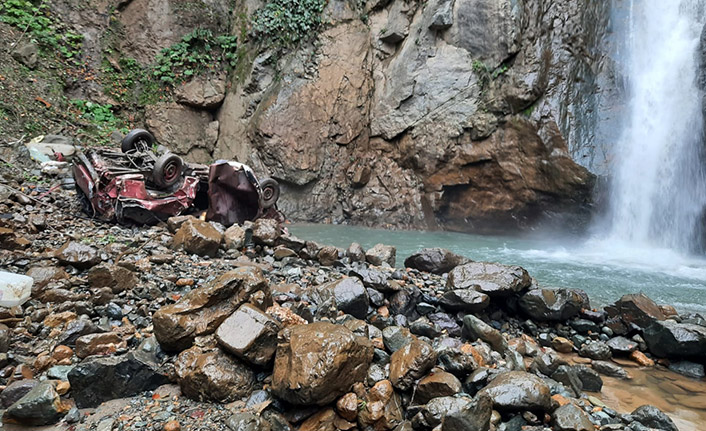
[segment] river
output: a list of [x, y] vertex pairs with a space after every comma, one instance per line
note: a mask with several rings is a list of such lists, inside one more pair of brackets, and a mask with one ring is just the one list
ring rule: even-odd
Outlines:
[[625, 294], [643, 292], [659, 303], [674, 305], [679, 312], [697, 312], [706, 314], [706, 259], [686, 255], [667, 249], [633, 247], [617, 241], [602, 240], [552, 239], [550, 233], [521, 237], [486, 236], [449, 232], [394, 231], [338, 225], [295, 224], [287, 226], [291, 233], [301, 238], [339, 247], [347, 248], [352, 242], [357, 242], [367, 249], [380, 242], [397, 247], [397, 266], [402, 266], [405, 258], [419, 249], [427, 247], [442, 247], [477, 261], [487, 261], [524, 266], [542, 287], [557, 288], [580, 288], [588, 293], [594, 307], [610, 304]]

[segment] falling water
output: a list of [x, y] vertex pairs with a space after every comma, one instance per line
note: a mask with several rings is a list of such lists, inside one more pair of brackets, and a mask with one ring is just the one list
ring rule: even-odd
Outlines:
[[698, 56], [700, 35], [704, 24], [704, 0], [631, 0], [628, 48], [625, 66], [629, 102], [625, 127], [617, 142], [610, 201], [609, 239], [638, 246], [667, 248], [682, 252], [703, 249], [703, 213], [706, 206], [706, 182], [703, 152], [703, 133], [702, 94], [698, 84], [700, 61]]

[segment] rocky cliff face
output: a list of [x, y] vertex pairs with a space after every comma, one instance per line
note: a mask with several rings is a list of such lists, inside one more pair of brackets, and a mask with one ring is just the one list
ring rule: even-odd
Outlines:
[[[175, 100], [148, 107], [144, 122], [158, 139], [195, 161], [204, 162], [218, 158], [234, 158], [278, 179], [283, 187], [282, 208], [293, 220], [484, 231], [532, 227], [552, 214], [563, 213], [573, 226], [584, 220], [594, 177], [585, 167], [593, 137], [601, 73], [606, 67], [606, 56], [598, 51], [608, 25], [610, 2], [530, 0], [481, 0], [377, 1], [329, 0], [324, 11], [324, 28], [315, 39], [283, 55], [264, 50], [252, 39], [241, 53], [237, 71], [228, 77], [215, 73], [197, 78], [177, 90]], [[241, 33], [248, 17], [264, 4], [257, 0], [232, 3], [226, 0], [132, 0], [91, 10], [71, 7], [71, 0], [60, 2], [86, 37], [86, 49], [96, 54], [105, 47], [105, 29], [112, 29], [119, 48], [144, 64], [199, 24], [217, 32]], [[79, 87], [86, 97], [101, 97], [88, 86]]]
[[[216, 149], [217, 157], [235, 156], [273, 174], [284, 186], [284, 210], [294, 219], [476, 230], [531, 226], [550, 211], [580, 208], [588, 200], [593, 176], [572, 159], [570, 148], [578, 155], [591, 125], [590, 108], [602, 56], [595, 51], [608, 16], [608, 6], [575, 1], [435, 0], [423, 4], [399, 0], [362, 5], [332, 0], [324, 11], [331, 24], [315, 43], [272, 65], [265, 54], [256, 57], [248, 77], [232, 86], [217, 116], [221, 126]], [[274, 68], [279, 66], [280, 78], [274, 80]]]

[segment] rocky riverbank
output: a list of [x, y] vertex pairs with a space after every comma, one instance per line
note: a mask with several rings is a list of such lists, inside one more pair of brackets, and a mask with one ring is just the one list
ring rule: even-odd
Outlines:
[[[269, 219], [227, 229], [188, 216], [173, 218], [163, 225], [143, 228], [107, 225], [80, 217], [74, 192], [52, 187], [49, 174], [21, 175], [23, 171], [5, 163], [0, 170], [0, 269], [34, 277], [33, 297], [20, 307], [0, 309], [0, 399], [5, 427], [50, 425], [51, 429], [102, 430], [356, 430], [625, 430], [677, 430], [668, 416], [651, 405], [624, 412], [600, 401], [605, 376], [621, 378], [629, 389], [631, 372], [619, 364], [633, 363], [647, 370], [667, 368], [694, 378], [694, 385], [702, 385], [706, 340], [706, 321], [699, 315], [680, 315], [671, 307], [658, 304], [641, 294], [626, 295], [611, 306], [595, 310], [582, 290], [544, 290], [522, 267], [472, 261], [440, 249], [422, 250], [397, 267], [394, 248], [380, 244], [367, 251], [355, 243], [345, 250], [295, 238]], [[564, 354], [573, 354], [577, 361], [567, 361]]]

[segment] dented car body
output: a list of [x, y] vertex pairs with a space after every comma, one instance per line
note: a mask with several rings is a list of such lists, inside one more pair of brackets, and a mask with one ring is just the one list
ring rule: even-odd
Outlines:
[[91, 149], [77, 154], [72, 167], [77, 191], [84, 210], [88, 215], [108, 221], [133, 222], [140, 224], [153, 224], [169, 217], [187, 213], [206, 213], [206, 220], [212, 220], [227, 226], [264, 217], [283, 221], [285, 216], [275, 207], [279, 196], [279, 185], [272, 179], [259, 180], [248, 166], [237, 162], [220, 160], [208, 166], [186, 163], [162, 146], [156, 146], [153, 136], [140, 128], [130, 132], [123, 140], [120, 152], [103, 149]]

